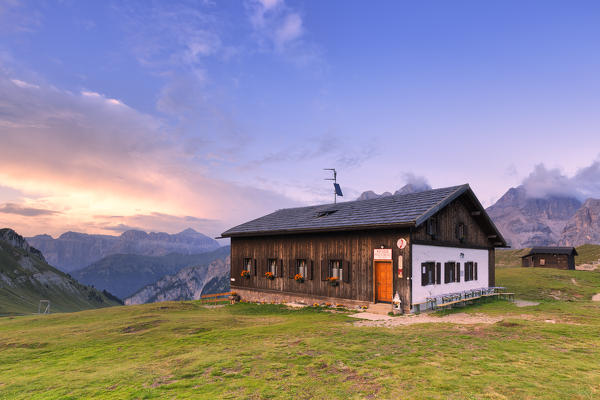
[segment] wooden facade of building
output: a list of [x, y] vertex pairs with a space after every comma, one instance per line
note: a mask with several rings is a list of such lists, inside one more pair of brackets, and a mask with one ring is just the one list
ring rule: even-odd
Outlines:
[[570, 270], [575, 270], [575, 256], [578, 256], [576, 249], [572, 247], [534, 247], [528, 254], [522, 257], [522, 267], [533, 267], [552, 268]]
[[[390, 196], [398, 199], [379, 199], [350, 202], [324, 207], [283, 210], [224, 232], [223, 237], [231, 237], [231, 286], [233, 291], [258, 291], [264, 296], [268, 294], [286, 294], [310, 300], [337, 299], [369, 303], [378, 302], [391, 302], [393, 294], [398, 293], [405, 312], [409, 311], [413, 303], [412, 293], [413, 275], [421, 273], [420, 266], [413, 268], [413, 246], [484, 250], [488, 258], [480, 264], [487, 264], [485, 287], [494, 285], [494, 248], [506, 244], [469, 187], [464, 185], [439, 193], [419, 195]], [[319, 225], [331, 210], [347, 212], [354, 219], [348, 227], [347, 217], [317, 226], [304, 227], [306, 219], [315, 218]], [[403, 208], [408, 205], [413, 221], [397, 223], [399, 213], [393, 207]], [[417, 206], [426, 211], [421, 213]], [[386, 222], [386, 216], [393, 221]], [[366, 220], [370, 225], [360, 223]]]

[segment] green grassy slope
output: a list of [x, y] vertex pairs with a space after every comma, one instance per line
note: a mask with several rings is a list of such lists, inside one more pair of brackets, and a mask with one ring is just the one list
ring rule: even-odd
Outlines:
[[497, 249], [495, 253], [496, 267], [512, 267], [521, 266], [521, 257], [527, 254], [531, 250], [529, 247], [524, 249], [506, 249], [508, 250], [501, 249]]
[[[50, 300], [51, 304], [50, 311], [57, 312], [79, 311], [94, 308], [118, 305], [118, 303], [99, 291], [81, 284], [62, 272], [52, 267], [39, 258], [11, 245], [4, 241], [0, 241], [0, 276], [7, 280], [0, 279], [0, 315], [13, 314], [30, 314], [38, 311], [39, 300], [43, 299]], [[27, 268], [23, 267], [18, 261], [26, 259]]]
[[95, 287], [99, 289], [105, 289], [121, 298], [126, 298], [132, 295], [145, 286], [153, 283], [166, 275], [171, 275], [188, 266], [206, 265], [218, 258], [225, 258], [230, 253], [230, 247], [226, 246], [214, 251], [195, 255], [187, 255], [174, 253], [163, 256], [146, 256], [127, 254], [111, 255], [81, 270], [72, 272], [73, 276], [81, 282]]
[[600, 259], [600, 245], [594, 244], [586, 244], [576, 248], [578, 254], [575, 258], [576, 265], [587, 263], [598, 262]]
[[406, 398], [431, 399], [593, 399], [600, 395], [600, 303], [585, 300], [599, 274], [588, 273], [589, 281], [572, 271], [559, 271], [562, 286], [572, 277], [587, 284], [582, 291], [584, 298], [573, 301], [544, 300], [555, 285], [553, 277], [544, 275], [548, 269], [515, 271], [509, 268], [499, 271], [498, 282], [517, 292], [543, 301], [538, 306], [519, 308], [503, 300], [459, 311], [505, 316], [499, 323], [474, 325], [424, 324], [388, 328], [355, 326], [352, 318], [315, 309], [289, 310], [279, 306], [243, 304], [208, 309], [195, 302], [159, 303], [44, 316], [0, 318], [0, 399], [153, 399], [166, 398], [189, 399], [288, 399], [311, 398], [321, 399]]
[[600, 270], [590, 271], [577, 271], [561, 270], [549, 268], [522, 268], [500, 268], [496, 270], [496, 281], [498, 286], [505, 286], [515, 293], [517, 298], [537, 300], [591, 300], [592, 296], [600, 292]]

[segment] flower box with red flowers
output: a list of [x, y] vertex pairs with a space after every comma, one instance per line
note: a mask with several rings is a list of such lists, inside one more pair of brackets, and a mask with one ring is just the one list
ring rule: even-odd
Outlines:
[[330, 285], [333, 286], [338, 286], [339, 284], [339, 278], [335, 277], [330, 277], [326, 279], [328, 280]]
[[274, 274], [271, 272], [266, 272], [265, 275], [266, 278], [270, 280], [273, 280], [274, 278]]
[[294, 276], [294, 280], [297, 282], [302, 283], [304, 282], [304, 278], [302, 274], [297, 274]]

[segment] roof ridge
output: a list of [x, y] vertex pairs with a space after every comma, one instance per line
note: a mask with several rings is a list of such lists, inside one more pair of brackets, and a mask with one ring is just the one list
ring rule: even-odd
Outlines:
[[463, 185], [458, 185], [439, 188], [435, 188], [427, 190], [416, 192], [400, 194], [394, 194], [387, 196], [379, 197], [371, 199], [358, 199], [340, 202], [338, 203], [328, 203], [305, 206], [284, 208], [279, 209], [273, 212], [277, 212], [285, 210], [293, 210], [306, 209], [320, 207], [341, 205], [345, 205], [359, 202], [374, 201], [383, 200], [393, 198], [398, 198], [415, 195], [451, 189], [458, 189], [464, 186], [470, 186], [467, 184], [461, 184]]

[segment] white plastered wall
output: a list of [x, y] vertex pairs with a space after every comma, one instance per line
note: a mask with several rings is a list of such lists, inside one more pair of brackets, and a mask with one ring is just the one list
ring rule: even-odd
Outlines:
[[[412, 245], [412, 304], [425, 302], [426, 297], [435, 297], [450, 293], [461, 292], [467, 290], [481, 288], [489, 286], [488, 250], [436, 246], [420, 245]], [[437, 262], [441, 263], [441, 283], [432, 285], [421, 286], [421, 264], [425, 262]], [[444, 262], [460, 262], [460, 282], [444, 283]], [[478, 279], [466, 282], [464, 281], [465, 271], [464, 267], [465, 263], [470, 261], [478, 263]]]

